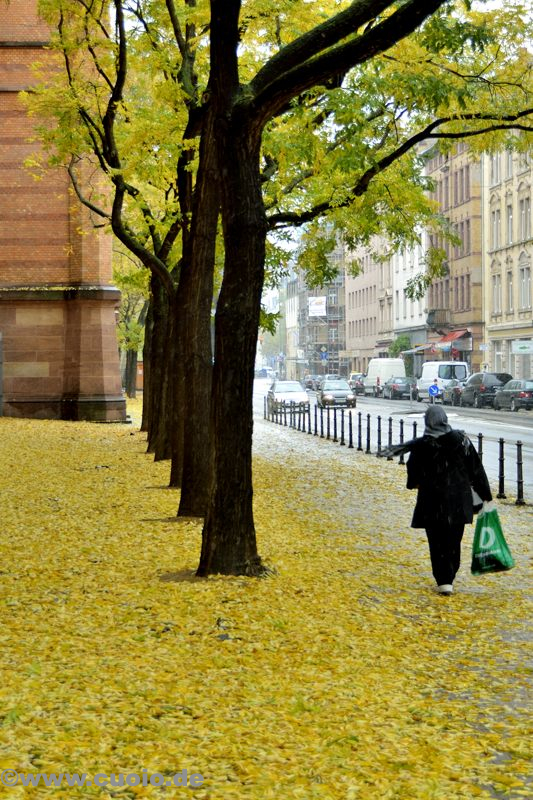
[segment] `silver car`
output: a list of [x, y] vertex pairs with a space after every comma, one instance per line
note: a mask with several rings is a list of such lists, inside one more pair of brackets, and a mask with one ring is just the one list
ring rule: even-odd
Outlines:
[[277, 380], [271, 386], [267, 394], [267, 404], [269, 413], [272, 414], [279, 411], [284, 407], [290, 407], [293, 403], [297, 409], [301, 411], [307, 411], [310, 405], [307, 393], [298, 381], [282, 380]]
[[346, 380], [325, 380], [322, 384], [317, 394], [317, 405], [322, 408], [328, 406], [337, 406], [356, 407], [356, 396]]

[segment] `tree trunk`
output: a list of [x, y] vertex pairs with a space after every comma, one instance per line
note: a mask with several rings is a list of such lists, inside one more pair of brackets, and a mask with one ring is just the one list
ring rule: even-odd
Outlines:
[[152, 412], [151, 402], [152, 394], [151, 388], [152, 380], [152, 372], [151, 365], [152, 361], [153, 325], [153, 296], [151, 293], [148, 303], [145, 322], [145, 330], [143, 350], [143, 394], [142, 415], [141, 430], [145, 432], [149, 432]]
[[254, 368], [264, 273], [266, 222], [261, 192], [259, 166], [259, 137], [250, 135], [236, 126], [227, 128], [222, 123], [216, 132], [220, 158], [224, 157], [225, 170], [221, 170], [222, 212], [225, 248], [224, 276], [216, 314], [216, 343], [211, 410], [213, 437], [212, 483], [203, 534], [201, 558], [197, 574], [202, 577], [213, 573], [257, 575], [265, 571], [257, 551], [252, 504], [252, 443], [253, 409], [252, 404]]
[[149, 398], [150, 415], [148, 421], [148, 452], [153, 453], [156, 461], [171, 458], [171, 452], [168, 421], [169, 417], [169, 408], [168, 403], [170, 398], [169, 383], [169, 360], [172, 356], [172, 345], [170, 332], [171, 320], [169, 309], [170, 300], [165, 289], [156, 277], [152, 276], [151, 286], [152, 290], [152, 319], [151, 330]]
[[190, 234], [185, 252], [184, 267], [181, 272], [178, 291], [179, 305], [178, 330], [182, 349], [186, 381], [182, 395], [184, 399], [182, 423], [183, 437], [183, 468], [178, 516], [205, 516], [209, 491], [210, 441], [210, 418], [209, 411], [212, 372], [211, 319], [216, 238], [220, 203], [216, 170], [217, 164], [215, 118], [212, 111], [207, 115], [200, 146], [199, 161]]
[[136, 350], [126, 350], [126, 359], [124, 379], [124, 384], [126, 393], [129, 398], [136, 398], [137, 378], [137, 365], [138, 359]]

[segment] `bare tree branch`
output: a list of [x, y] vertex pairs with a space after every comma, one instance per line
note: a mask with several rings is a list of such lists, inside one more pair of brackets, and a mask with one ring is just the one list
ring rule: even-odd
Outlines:
[[[440, 118], [430, 123], [422, 130], [412, 136], [390, 153], [378, 161], [371, 167], [367, 169], [352, 188], [349, 196], [343, 203], [337, 204], [336, 208], [348, 207], [352, 203], [352, 198], [363, 195], [366, 191], [372, 179], [382, 172], [410, 150], [417, 144], [429, 139], [464, 139], [499, 130], [522, 130], [533, 133], [533, 125], [526, 125], [518, 121], [533, 114], [533, 107], [512, 115], [506, 115], [500, 118], [496, 115], [472, 113]], [[269, 230], [290, 226], [300, 226], [317, 218], [328, 212], [331, 208], [330, 202], [325, 201], [301, 212], [281, 212], [268, 216]], [[451, 132], [434, 131], [446, 123], [476, 121], [490, 121], [494, 119], [494, 123], [473, 131]]]

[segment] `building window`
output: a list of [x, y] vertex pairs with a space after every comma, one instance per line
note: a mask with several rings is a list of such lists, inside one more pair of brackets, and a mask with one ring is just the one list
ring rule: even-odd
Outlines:
[[511, 244], [513, 241], [513, 206], [511, 201], [506, 207], [506, 240], [507, 244]]
[[495, 153], [490, 158], [490, 184], [493, 185], [499, 184], [501, 179], [500, 172], [500, 153]]
[[501, 213], [499, 209], [496, 209], [491, 212], [491, 245], [492, 249], [497, 249], [500, 245], [500, 235]]
[[530, 155], [527, 151], [519, 154], [518, 161], [519, 172], [527, 171], [531, 163]]
[[513, 297], [513, 273], [511, 269], [507, 273], [507, 312], [513, 312], [514, 308]]
[[513, 174], [513, 152], [510, 150], [506, 150], [505, 157], [505, 163], [506, 171], [505, 178], [511, 178]]
[[470, 199], [470, 168], [467, 164], [464, 169], [464, 197], [465, 201]]
[[492, 310], [494, 314], [501, 314], [502, 298], [501, 276], [498, 274], [492, 276]]
[[529, 266], [525, 267], [521, 267], [519, 273], [519, 279], [520, 283], [519, 287], [520, 295], [520, 309], [527, 309], [531, 308], [531, 271]]
[[531, 238], [531, 212], [530, 197], [524, 197], [519, 200], [519, 222], [520, 240], [525, 240]]
[[471, 306], [471, 281], [470, 279], [471, 277], [469, 272], [465, 277], [465, 308], [470, 310]]
[[454, 300], [453, 304], [454, 310], [458, 310], [459, 306], [459, 281], [458, 277], [454, 277]]

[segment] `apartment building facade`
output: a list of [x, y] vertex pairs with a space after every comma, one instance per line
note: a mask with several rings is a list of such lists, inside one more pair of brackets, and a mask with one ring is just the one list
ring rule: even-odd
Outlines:
[[483, 318], [483, 265], [482, 261], [483, 245], [481, 175], [481, 161], [474, 157], [465, 144], [459, 143], [454, 150], [447, 154], [440, 153], [437, 148], [426, 153], [426, 173], [433, 179], [435, 187], [432, 197], [456, 239], [453, 243], [444, 237], [429, 236], [428, 246], [442, 248], [446, 254], [446, 275], [432, 283], [427, 292], [427, 308], [428, 346], [434, 350], [446, 352], [449, 358], [468, 361], [473, 372], [481, 368], [483, 360], [484, 327]]
[[350, 264], [356, 264], [359, 270], [358, 275], [346, 274], [346, 350], [350, 371], [365, 373], [370, 358], [386, 355], [392, 333], [392, 305], [392, 281], [390, 277], [390, 264], [385, 265], [379, 257], [385, 250], [385, 242], [375, 240], [372, 252], [364, 248], [360, 248], [349, 254]]
[[[388, 356], [390, 345], [398, 336], [407, 335], [411, 346], [405, 352], [413, 357], [413, 374], [419, 374], [423, 361], [434, 359], [466, 360], [472, 371], [505, 371], [517, 377], [531, 377], [533, 373], [533, 319], [531, 277], [533, 253], [531, 193], [533, 180], [533, 165], [530, 155], [504, 152], [476, 158], [462, 143], [446, 155], [430, 149], [426, 151], [426, 170], [435, 183], [433, 198], [456, 237], [455, 241], [431, 238], [423, 231], [420, 235], [420, 244], [387, 257], [387, 242], [376, 239], [371, 248], [348, 252], [339, 246], [335, 255], [341, 272], [344, 265], [345, 329], [345, 350], [339, 349], [339, 372], [345, 359], [346, 371], [365, 372], [370, 358]], [[323, 371], [322, 354], [327, 353], [329, 365], [326, 371], [337, 371], [337, 363], [330, 349], [333, 340], [342, 336], [332, 332], [333, 315], [342, 320], [342, 293], [333, 286], [309, 292], [300, 277], [297, 330], [301, 358], [312, 373]], [[425, 269], [426, 250], [431, 246], [442, 248], [446, 256], [446, 274], [432, 283], [423, 299], [412, 300], [407, 292], [408, 282]], [[323, 308], [316, 318], [310, 310], [310, 297]], [[350, 274], [354, 261], [359, 267], [358, 275]]]
[[483, 156], [484, 228], [485, 232], [484, 267], [485, 276], [484, 307], [486, 326], [485, 355], [488, 368], [495, 371], [507, 372], [518, 378], [530, 378], [533, 374], [533, 321], [531, 279], [533, 255], [533, 228], [531, 199], [533, 179], [533, 161], [530, 154], [505, 151]]

